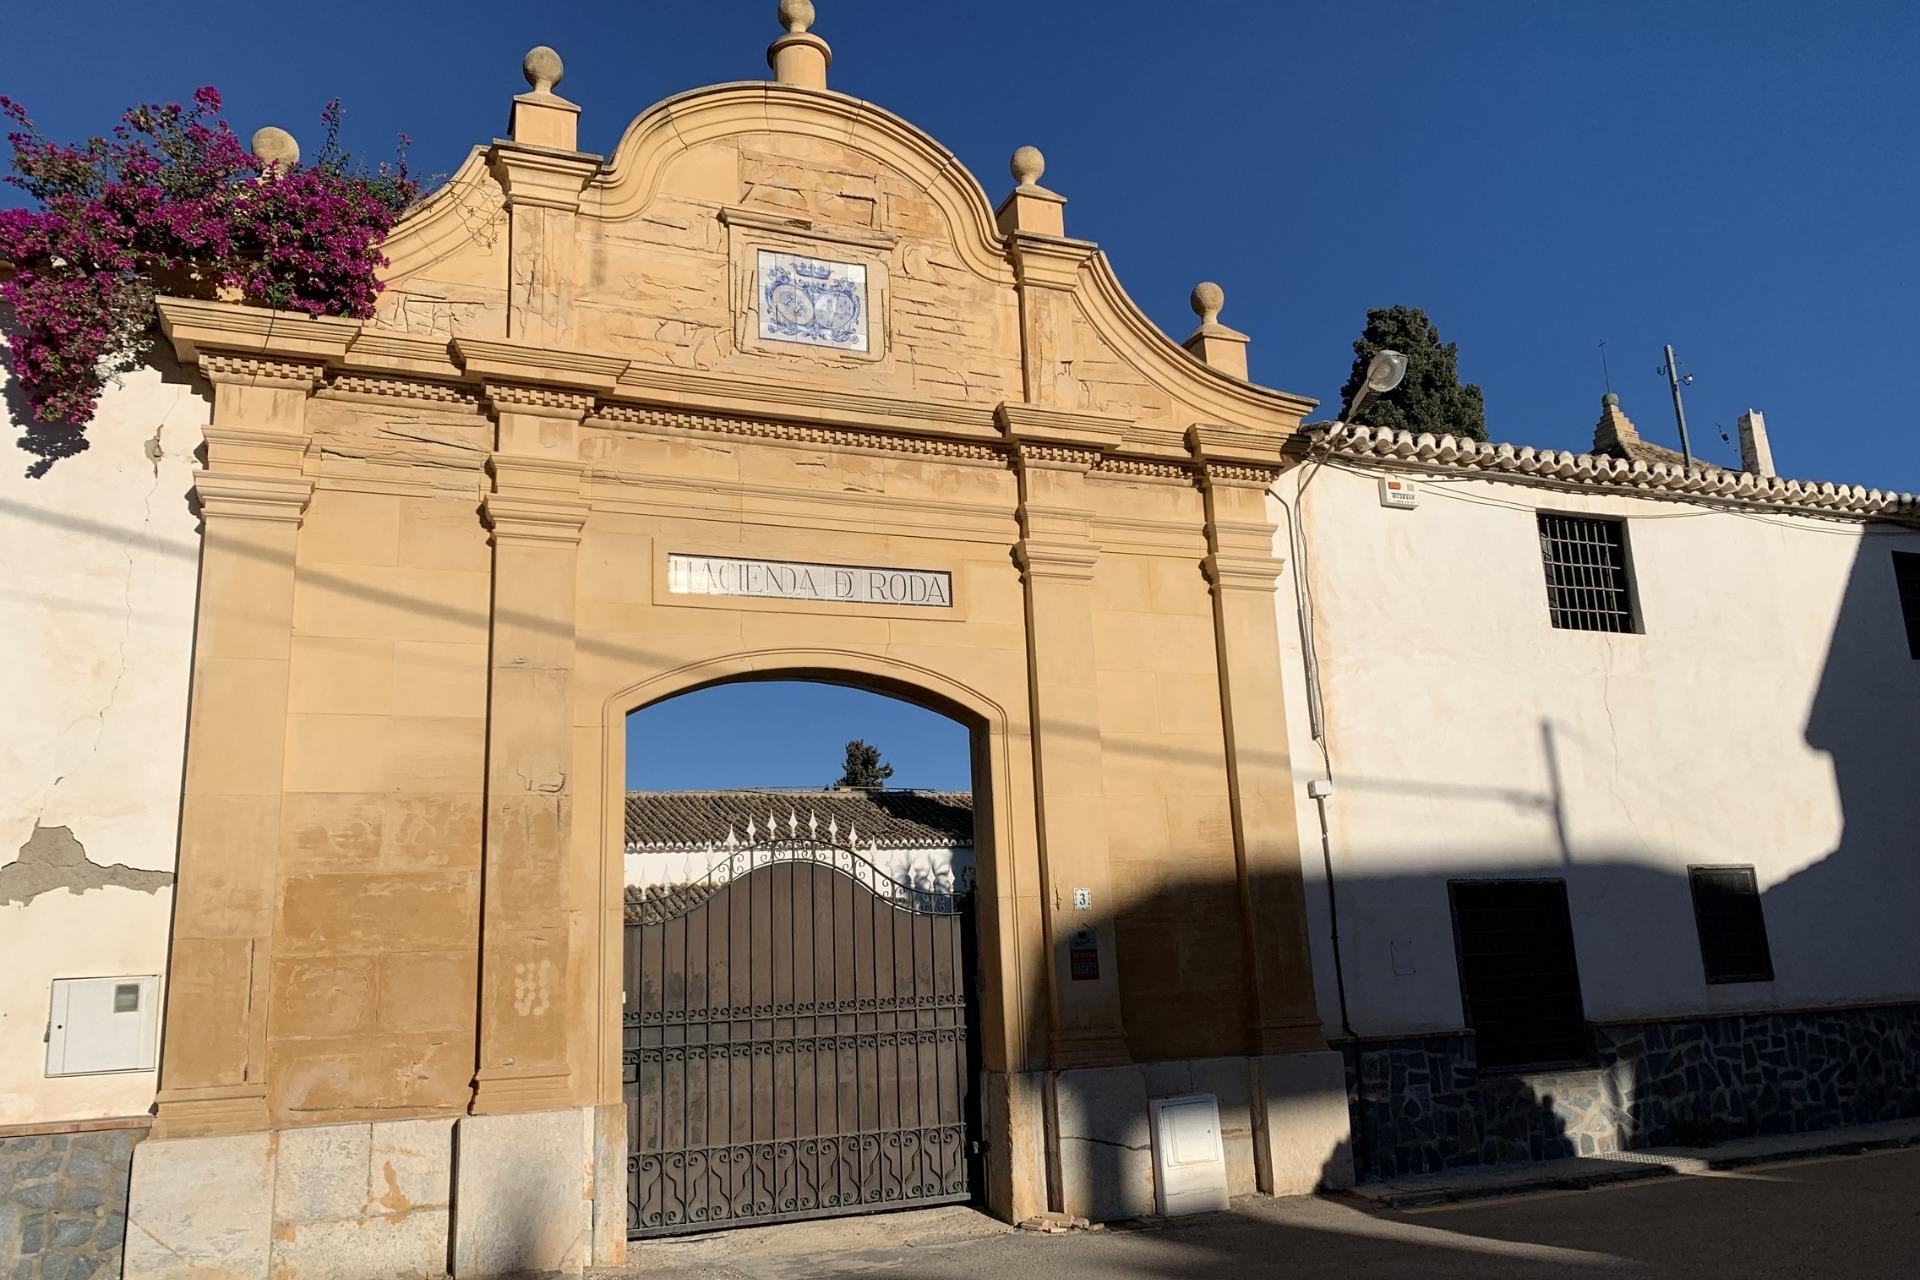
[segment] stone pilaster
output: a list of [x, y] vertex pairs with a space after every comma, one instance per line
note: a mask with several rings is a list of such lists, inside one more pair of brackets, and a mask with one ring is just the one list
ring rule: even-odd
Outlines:
[[1211, 586], [1237, 876], [1254, 1002], [1252, 1055], [1304, 1052], [1325, 1049], [1313, 987], [1274, 596], [1281, 563], [1273, 554], [1274, 527], [1266, 513], [1266, 492], [1280, 468], [1279, 444], [1266, 435], [1198, 425], [1188, 432], [1189, 447], [1202, 469], [1208, 551], [1204, 570]]
[[481, 918], [479, 1056], [474, 1114], [532, 1111], [570, 1106], [577, 1101], [569, 1067], [570, 984], [593, 958], [572, 955], [568, 863], [573, 812], [572, 694], [577, 554], [589, 507], [582, 494], [584, 468], [578, 457], [578, 429], [594, 398], [576, 391], [489, 382], [485, 391], [497, 423], [496, 449], [490, 461], [494, 489], [484, 499], [483, 514], [492, 536], [493, 563], [486, 821]]
[[206, 431], [207, 467], [194, 476], [203, 532], [176, 897], [156, 1138], [266, 1129], [266, 1015], [272, 944], [298, 533], [314, 484], [304, 476], [306, 400], [325, 372], [320, 362], [198, 351], [198, 366], [214, 387], [213, 423]]
[[601, 165], [600, 156], [510, 142], [496, 142], [488, 155], [489, 164], [504, 193], [508, 222], [507, 334], [514, 341], [555, 346], [572, 337], [576, 222], [582, 191]]
[[1073, 325], [1074, 296], [1080, 269], [1096, 250], [1092, 244], [1017, 231], [1011, 237], [1011, 254], [1019, 286], [1023, 358], [1024, 396], [1036, 408], [1071, 410], [1079, 406], [1080, 390], [1071, 373], [1076, 356]]
[[[1044, 411], [1028, 405], [1002, 404], [997, 412], [1003, 431], [1012, 442], [1019, 475], [1021, 538], [1015, 549], [1025, 589], [1038, 832], [1044, 869], [1044, 897], [1054, 996], [1049, 1058], [1054, 1069], [1114, 1065], [1130, 1061], [1124, 1037], [1113, 921], [1109, 913], [1078, 916], [1070, 909], [1075, 887], [1091, 889], [1096, 906], [1113, 901], [1106, 828], [1098, 688], [1092, 655], [1095, 637], [1092, 579], [1099, 549], [1092, 536], [1087, 475], [1104, 451], [1119, 443], [1120, 428], [1109, 418]], [[1084, 927], [1097, 933], [1098, 977], [1074, 979], [1070, 956], [1073, 934]]]

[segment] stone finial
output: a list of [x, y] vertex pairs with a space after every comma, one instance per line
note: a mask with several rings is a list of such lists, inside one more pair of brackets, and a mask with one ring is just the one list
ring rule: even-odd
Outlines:
[[1190, 306], [1204, 326], [1217, 323], [1224, 306], [1224, 290], [1217, 284], [1207, 280], [1195, 285], [1190, 296]]
[[1248, 378], [1247, 348], [1250, 341], [1247, 335], [1220, 323], [1219, 316], [1224, 307], [1224, 290], [1214, 282], [1204, 281], [1195, 285], [1190, 296], [1190, 304], [1201, 323], [1182, 345], [1203, 363], [1244, 381]]
[[831, 62], [831, 49], [823, 39], [810, 31], [816, 17], [812, 0], [781, 0], [777, 15], [786, 33], [769, 45], [767, 57], [777, 83], [821, 90], [827, 87], [827, 71]]
[[1025, 233], [1064, 237], [1063, 197], [1039, 185], [1039, 180], [1045, 171], [1045, 157], [1036, 146], [1024, 145], [1017, 148], [1010, 157], [1009, 169], [1017, 185], [997, 210], [997, 224], [1004, 234]]
[[550, 94], [564, 76], [564, 64], [558, 52], [545, 44], [529, 49], [523, 59], [522, 72], [535, 94]]
[[552, 47], [541, 45], [528, 50], [523, 59], [522, 70], [531, 90], [514, 97], [507, 134], [514, 142], [563, 151], [577, 151], [579, 107], [556, 94], [553, 89], [563, 78], [564, 65], [559, 54]]
[[781, 0], [778, 9], [778, 19], [789, 34], [806, 34], [816, 19], [815, 7], [811, 0]]
[[250, 141], [250, 152], [266, 167], [284, 172], [290, 170], [298, 163], [300, 154], [297, 140], [287, 130], [274, 126], [267, 126], [255, 131]]
[[1038, 147], [1023, 144], [1012, 153], [1009, 164], [1011, 174], [1022, 189], [1036, 187], [1045, 170], [1045, 157]]

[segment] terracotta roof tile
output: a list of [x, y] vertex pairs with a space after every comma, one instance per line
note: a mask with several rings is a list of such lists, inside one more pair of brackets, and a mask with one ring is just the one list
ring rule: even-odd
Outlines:
[[887, 847], [971, 847], [974, 820], [971, 791], [951, 791], [831, 789], [827, 790], [736, 790], [629, 792], [626, 798], [625, 833], [627, 847], [684, 848], [724, 843], [730, 830], [744, 842], [749, 820], [762, 832], [771, 818], [785, 832], [793, 819], [805, 833], [810, 813], [817, 816], [822, 839], [831, 821], [843, 832], [855, 827], [862, 848], [874, 843]]

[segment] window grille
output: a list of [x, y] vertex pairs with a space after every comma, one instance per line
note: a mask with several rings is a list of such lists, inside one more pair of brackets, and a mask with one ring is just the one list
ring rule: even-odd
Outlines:
[[1448, 884], [1454, 915], [1457, 956], [1468, 1023], [1474, 1032], [1476, 1060], [1482, 1069], [1508, 1069], [1568, 1064], [1590, 1060], [1591, 1049], [1583, 1010], [1565, 882], [1560, 880], [1453, 881]]
[[1538, 524], [1552, 626], [1557, 628], [1624, 633], [1637, 631], [1628, 576], [1624, 525], [1621, 521], [1539, 513]]
[[1706, 981], [1710, 983], [1756, 982], [1771, 981], [1774, 976], [1759, 892], [1753, 867], [1690, 867], [1689, 877]]
[[1920, 553], [1893, 551], [1892, 555], [1896, 581], [1911, 657], [1920, 661]]

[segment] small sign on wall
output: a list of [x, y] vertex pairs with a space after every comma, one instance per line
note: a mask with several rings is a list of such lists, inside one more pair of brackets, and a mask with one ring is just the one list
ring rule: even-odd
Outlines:
[[1394, 477], [1381, 477], [1378, 482], [1380, 506], [1392, 509], [1411, 510], [1418, 506], [1418, 490], [1410, 480]]
[[1074, 931], [1070, 937], [1069, 948], [1070, 975], [1073, 981], [1089, 981], [1098, 980], [1100, 975], [1097, 935], [1092, 928], [1081, 928]]
[[947, 571], [770, 560], [750, 557], [698, 555], [674, 552], [667, 556], [668, 593], [676, 595], [732, 596], [851, 604], [946, 609], [953, 608], [952, 574]]

